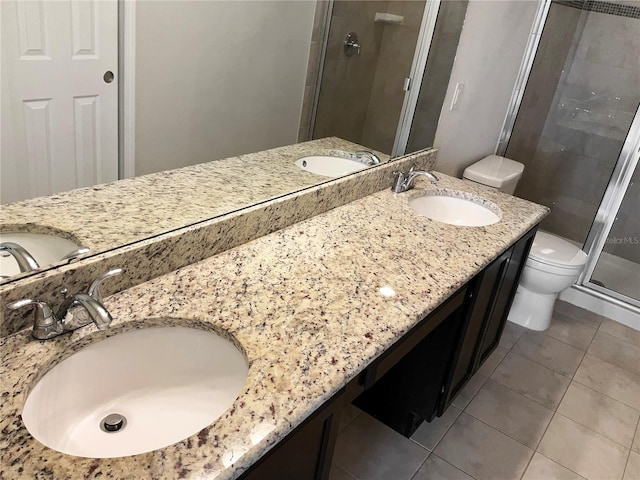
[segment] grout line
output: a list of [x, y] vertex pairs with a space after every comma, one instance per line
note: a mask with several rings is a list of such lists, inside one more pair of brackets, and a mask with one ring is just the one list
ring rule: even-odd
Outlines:
[[633, 444], [636, 436], [640, 430], [640, 418], [637, 425], [636, 424], [636, 429], [633, 436], [632, 441], [631, 447], [629, 448], [629, 452], [627, 456], [627, 459], [623, 473], [623, 478], [622, 476], [623, 480], [625, 476], [629, 467], [629, 463], [631, 459], [632, 452], [634, 452], [633, 448]]
[[[447, 428], [437, 441], [431, 450], [417, 441], [410, 437], [409, 439], [421, 447], [425, 449], [431, 453], [433, 453], [438, 445], [446, 435], [460, 416], [465, 410], [460, 408], [452, 404], [451, 403], [447, 409], [454, 408], [460, 411], [456, 417]], [[443, 418], [442, 417], [437, 418]]]
[[432, 452], [427, 449], [426, 448], [421, 446], [421, 447], [425, 449], [428, 453], [426, 457], [420, 464], [417, 468], [408, 478], [408, 480], [412, 480], [418, 472], [430, 457], [432, 454]]
[[622, 444], [617, 441], [612, 439], [605, 435], [592, 429], [591, 427], [587, 425], [583, 425], [583, 424], [559, 412], [555, 412], [554, 418], [556, 414], [557, 415], [561, 416], [571, 421], [602, 437], [614, 443], [619, 446], [624, 448], [626, 450], [630, 450], [630, 447], [628, 447]]
[[550, 458], [537, 450], [536, 449], [536, 453], [554, 463], [572, 472], [581, 478], [587, 480], [586, 478], [577, 472], [567, 466], [560, 463]]
[[[552, 408], [544, 404], [539, 401], [528, 396], [520, 392], [509, 386], [504, 384], [497, 379], [491, 378], [502, 386], [509, 389], [518, 394], [538, 404], [539, 405], [544, 407], [549, 410], [556, 411], [557, 407]], [[569, 377], [561, 374], [547, 367], [519, 354], [516, 352], [511, 352], [515, 355], [517, 355], [526, 360], [530, 361], [535, 364], [542, 367], [571, 381], [573, 380]], [[570, 384], [568, 384], [567, 389]], [[558, 407], [560, 404], [558, 402]], [[566, 389], [565, 392], [566, 395]]]
[[519, 444], [532, 451], [533, 452], [537, 451], [536, 450], [530, 446], [527, 445], [523, 443], [519, 440], [506, 433], [495, 427], [489, 424], [483, 420], [474, 416], [473, 414], [467, 412], [463, 412], [465, 413], [474, 419], [485, 425], [495, 431], [505, 436]]

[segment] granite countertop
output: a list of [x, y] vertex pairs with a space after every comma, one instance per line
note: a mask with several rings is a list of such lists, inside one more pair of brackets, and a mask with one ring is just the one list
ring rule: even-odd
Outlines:
[[[454, 189], [477, 194], [496, 204], [502, 216], [501, 222], [485, 227], [456, 227], [416, 216], [408, 205], [408, 198], [435, 187], [420, 177], [414, 190], [397, 196], [387, 189], [111, 296], [104, 302], [115, 319], [108, 332], [98, 332], [92, 325], [44, 343], [32, 340], [27, 329], [2, 340], [1, 455], [0, 477], [8, 479], [27, 478], [236, 478], [412, 327], [549, 213], [547, 208], [442, 174], [437, 188]], [[231, 408], [211, 425], [193, 436], [164, 449], [129, 457], [110, 459], [91, 459], [68, 456], [44, 447], [29, 434], [19, 416], [27, 394], [42, 373], [86, 344], [123, 331], [153, 325], [187, 325], [224, 331], [241, 344], [250, 366], [246, 386]]]
[[[53, 195], [0, 205], [0, 226], [5, 231], [17, 231], [56, 234], [91, 249], [92, 253], [100, 252], [236, 210], [272, 198], [333, 179], [305, 171], [293, 165], [296, 159], [310, 155], [329, 155], [335, 150], [353, 152], [366, 148], [334, 136], [321, 139], [267, 150], [94, 186], [77, 189]], [[388, 160], [389, 156], [376, 151], [382, 161]]]

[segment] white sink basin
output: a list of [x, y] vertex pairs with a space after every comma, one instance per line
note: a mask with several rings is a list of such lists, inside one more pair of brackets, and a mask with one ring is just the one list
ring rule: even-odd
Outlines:
[[[69, 240], [58, 236], [32, 233], [0, 233], [0, 243], [5, 242], [11, 242], [16, 243], [28, 251], [34, 258], [39, 266], [43, 267], [58, 262], [66, 255], [73, 251], [78, 249], [80, 246]], [[7, 276], [13, 276], [19, 274], [20, 270], [16, 261], [12, 255], [0, 256], [0, 275]]]
[[[90, 345], [57, 365], [39, 381], [26, 400], [22, 418], [29, 432], [44, 445], [66, 454], [95, 458], [110, 458], [139, 454], [168, 446], [189, 437], [209, 425], [228, 409], [242, 391], [248, 372], [248, 365], [243, 355], [233, 344], [213, 333], [182, 327], [153, 327], [120, 334]], [[105, 417], [115, 413], [127, 419], [118, 431], [103, 431]]]
[[334, 178], [369, 168], [370, 166], [357, 160], [332, 156], [309, 156], [298, 159], [295, 163], [298, 167], [302, 169], [318, 175]]
[[460, 198], [465, 195], [463, 192], [452, 192], [452, 195], [432, 194], [428, 194], [415, 197], [409, 200], [409, 205], [417, 214], [439, 222], [460, 226], [484, 226], [493, 224], [500, 221], [500, 216], [495, 212], [500, 212], [499, 207], [485, 200], [480, 197]]

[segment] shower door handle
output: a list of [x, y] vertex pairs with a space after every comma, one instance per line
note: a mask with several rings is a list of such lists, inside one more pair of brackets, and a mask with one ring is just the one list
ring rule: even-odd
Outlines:
[[351, 32], [346, 35], [343, 45], [345, 55], [349, 57], [353, 56], [355, 54], [360, 54], [361, 46], [358, 39], [357, 33]]

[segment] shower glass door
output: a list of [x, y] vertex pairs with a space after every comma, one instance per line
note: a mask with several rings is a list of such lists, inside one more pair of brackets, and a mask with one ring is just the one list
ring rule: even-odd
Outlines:
[[640, 306], [640, 216], [637, 211], [640, 206], [640, 172], [638, 165], [640, 154], [640, 108], [632, 124], [610, 183], [591, 230], [586, 246], [588, 250], [595, 253], [591, 255], [583, 277], [583, 285], [634, 305]]
[[541, 229], [562, 237], [583, 249], [590, 257], [579, 282], [582, 286], [635, 306], [640, 306], [640, 200], [637, 167], [640, 143], [640, 117], [637, 112], [640, 100], [640, 5], [636, 2], [616, 2], [551, 0], [537, 50], [510, 135], [504, 132], [499, 152], [525, 165], [524, 173], [515, 192], [517, 196], [551, 207], [551, 213], [541, 222]]

